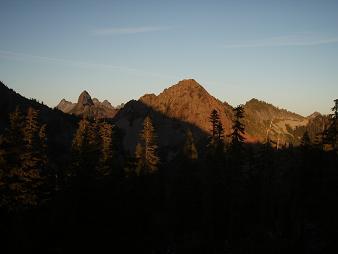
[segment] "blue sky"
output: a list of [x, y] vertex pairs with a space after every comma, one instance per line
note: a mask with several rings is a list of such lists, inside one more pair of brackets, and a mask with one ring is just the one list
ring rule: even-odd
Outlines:
[[159, 93], [165, 88], [185, 78], [194, 78], [200, 83], [214, 96], [233, 105], [241, 104], [254, 97], [301, 114], [307, 115], [316, 110], [327, 114], [338, 94], [338, 1], [321, 0], [293, 1], [256, 1], [252, 0], [216, 1], [160, 1], [102, 1], [98, 0], [86, 1], [47, 0], [33, 1], [0, 0], [0, 80], [26, 97], [34, 97], [54, 107], [62, 98], [75, 101], [82, 90], [87, 89], [92, 96], [101, 100], [108, 99], [114, 105], [133, 99], [137, 99], [145, 93]]

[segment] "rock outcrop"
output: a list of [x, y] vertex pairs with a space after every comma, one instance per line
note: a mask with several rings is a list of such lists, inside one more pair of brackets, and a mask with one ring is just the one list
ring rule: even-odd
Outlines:
[[74, 103], [67, 101], [64, 99], [58, 104], [57, 108], [62, 111], [66, 113], [72, 114], [77, 116], [97, 119], [108, 118], [113, 118], [117, 111], [106, 99], [102, 102], [95, 98], [93, 100], [90, 95], [87, 91], [83, 91], [80, 95], [77, 103]]

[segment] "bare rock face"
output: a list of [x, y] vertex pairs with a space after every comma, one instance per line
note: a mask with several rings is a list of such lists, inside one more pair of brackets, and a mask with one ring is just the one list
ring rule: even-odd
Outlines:
[[102, 106], [103, 106], [109, 109], [114, 109], [114, 108], [109, 101], [105, 100], [102, 102]]
[[281, 145], [293, 143], [294, 144], [298, 142], [301, 137], [295, 130], [300, 127], [308, 125], [308, 119], [298, 114], [282, 109], [276, 107], [271, 104], [256, 99], [252, 99], [244, 105], [245, 113], [244, 124], [245, 122], [247, 134], [252, 137], [255, 141], [260, 142], [264, 142], [268, 139], [272, 140], [272, 142]]
[[77, 103], [72, 103], [64, 99], [58, 104], [57, 108], [63, 112], [71, 114], [82, 117], [98, 119], [107, 118], [113, 118], [117, 111], [107, 100], [101, 103], [98, 99], [94, 98], [93, 100], [87, 91], [83, 91], [80, 95]]
[[75, 103], [73, 103], [64, 99], [63, 98], [57, 106], [58, 109], [66, 113], [70, 112], [74, 107], [75, 105]]
[[94, 104], [95, 105], [99, 105], [100, 103], [100, 102], [97, 98], [93, 98], [92, 100]]
[[306, 117], [309, 119], [314, 119], [318, 117], [322, 116], [322, 114], [316, 111], [315, 112], [308, 116]]
[[78, 99], [78, 103], [77, 104], [85, 107], [86, 106], [93, 106], [94, 104], [94, 103], [91, 97], [87, 91], [83, 91], [80, 95]]

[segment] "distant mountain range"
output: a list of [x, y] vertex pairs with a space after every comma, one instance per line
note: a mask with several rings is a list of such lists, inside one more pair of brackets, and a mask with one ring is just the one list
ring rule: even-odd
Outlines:
[[[1, 98], [0, 131], [5, 127], [8, 120], [8, 112], [14, 111], [16, 105], [20, 105], [26, 108], [30, 105], [41, 110], [44, 121], [51, 124], [56, 121], [58, 125], [71, 122], [71, 131], [61, 135], [70, 135], [74, 129], [74, 120], [65, 116], [72, 115], [77, 118], [86, 117], [94, 119], [108, 119], [116, 124], [124, 133], [124, 145], [127, 150], [133, 151], [137, 142], [139, 133], [142, 127], [142, 122], [146, 115], [151, 115], [157, 132], [159, 144], [163, 149], [173, 149], [184, 142], [186, 132], [189, 128], [193, 132], [196, 142], [207, 142], [207, 137], [210, 132], [209, 115], [214, 108], [218, 111], [225, 131], [225, 139], [228, 140], [232, 129], [233, 107], [226, 102], [223, 102], [209, 94], [199, 83], [192, 79], [187, 79], [169, 87], [159, 94], [146, 94], [137, 100], [131, 100], [121, 107], [113, 107], [106, 99], [102, 102], [95, 98], [93, 100], [87, 91], [82, 91], [76, 103], [62, 99], [57, 106], [57, 111], [50, 109], [34, 100], [28, 100], [0, 83]], [[299, 144], [301, 137], [307, 128], [315, 133], [323, 130], [327, 122], [326, 117], [316, 112], [307, 117], [279, 108], [271, 104], [256, 99], [252, 99], [244, 104], [245, 114], [246, 142], [264, 142], [268, 139], [278, 146], [287, 145], [291, 143], [295, 145]]]
[[[142, 120], [150, 111], [162, 116], [154, 118], [160, 137], [162, 134], [165, 138], [160, 138], [164, 145], [170, 145], [173, 143], [179, 143], [183, 137], [187, 126], [180, 126], [184, 123], [200, 130], [200, 132], [209, 133], [210, 129], [209, 116], [211, 111], [215, 109], [219, 112], [221, 121], [225, 130], [226, 135], [230, 135], [233, 116], [233, 107], [226, 102], [223, 102], [209, 94], [199, 83], [192, 79], [183, 80], [168, 88], [158, 95], [152, 94], [146, 94], [137, 100], [130, 101], [123, 108], [119, 109], [112, 107], [108, 101], [99, 102], [97, 99], [91, 99], [90, 95], [85, 91], [81, 93], [77, 103], [72, 103], [63, 99], [56, 107], [66, 113], [73, 114], [79, 116], [91, 116], [95, 118], [112, 118], [120, 128], [122, 128], [128, 135], [125, 141], [126, 146], [130, 147], [134, 146], [137, 138], [137, 134], [141, 127]], [[309, 120], [321, 116], [317, 111], [308, 117], [304, 117], [298, 114], [277, 107], [271, 104], [256, 99], [252, 99], [244, 104], [245, 113], [246, 139], [249, 142], [265, 142], [268, 138], [278, 145], [288, 144], [291, 143], [295, 144], [299, 143], [302, 133], [295, 132], [296, 129], [307, 126]], [[176, 127], [171, 125], [176, 122]], [[183, 122], [178, 125], [177, 122]]]

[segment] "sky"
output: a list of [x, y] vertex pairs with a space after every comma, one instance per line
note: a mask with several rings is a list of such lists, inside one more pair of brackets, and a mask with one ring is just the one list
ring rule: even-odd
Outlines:
[[338, 0], [259, 1], [251, 0], [195, 1], [175, 0], [168, 1], [92, 0], [73, 1], [69, 0], [21, 0], [0, 0], [0, 80], [24, 96], [30, 98], [35, 98], [54, 108], [62, 98], [75, 102], [82, 90], [87, 90], [92, 96], [102, 100], [107, 99], [114, 105], [138, 98], [146, 93], [157, 93], [185, 78], [193, 78], [206, 88], [211, 95], [234, 106], [255, 98], [271, 103], [306, 116], [315, 111], [329, 113], [334, 101], [338, 96]]

